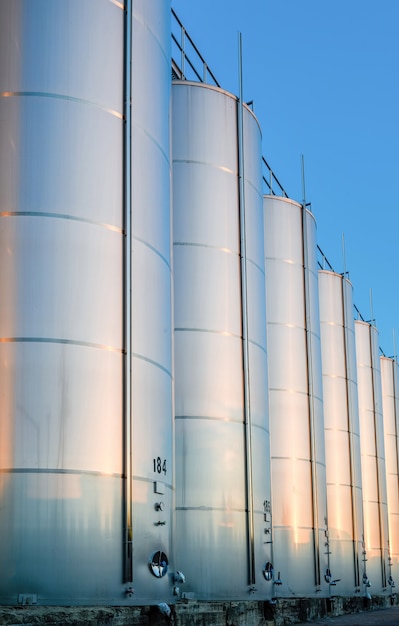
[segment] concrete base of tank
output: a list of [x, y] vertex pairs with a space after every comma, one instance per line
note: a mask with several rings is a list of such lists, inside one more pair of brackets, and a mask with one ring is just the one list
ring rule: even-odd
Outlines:
[[278, 599], [274, 602], [244, 601], [240, 602], [201, 602], [193, 600], [179, 600], [174, 606], [111, 607], [90, 607], [8, 606], [0, 607], [0, 626], [136, 626], [286, 626], [297, 623], [310, 622], [326, 616], [336, 616], [385, 608], [397, 603], [396, 596], [376, 596], [369, 599], [362, 597], [311, 598]]

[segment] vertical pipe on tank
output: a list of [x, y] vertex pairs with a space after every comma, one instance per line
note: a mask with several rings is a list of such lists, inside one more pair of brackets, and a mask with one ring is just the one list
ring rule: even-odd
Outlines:
[[311, 321], [310, 317], [309, 306], [310, 298], [308, 256], [307, 226], [306, 215], [307, 211], [306, 206], [306, 200], [304, 196], [301, 213], [302, 217], [302, 245], [304, 300], [305, 333], [306, 339], [306, 368], [308, 395], [310, 458], [311, 475], [313, 530], [314, 560], [314, 567], [315, 583], [316, 587], [320, 586], [321, 579], [320, 572], [320, 550], [318, 516], [318, 490], [316, 474], [315, 429], [314, 419], [315, 420], [314, 400], [313, 381], [314, 377], [312, 353], [313, 355], [312, 342]]
[[356, 590], [360, 588], [360, 580], [359, 541], [363, 533], [359, 534], [358, 522], [359, 518], [357, 491], [359, 478], [356, 468], [360, 462], [360, 448], [356, 444], [355, 437], [359, 438], [358, 428], [359, 424], [358, 408], [356, 401], [357, 412], [350, 410], [354, 405], [353, 385], [351, 384], [351, 380], [355, 374], [351, 366], [351, 346], [354, 345], [350, 338], [350, 334], [354, 337], [354, 326], [350, 331], [347, 321], [349, 318], [353, 324], [353, 317], [351, 313], [353, 306], [352, 299], [348, 305], [347, 285], [348, 287], [350, 282], [345, 280], [345, 272], [341, 279], [342, 307], [343, 331], [343, 343], [345, 362], [345, 387], [348, 412], [349, 457], [349, 463], [351, 494], [352, 526], [353, 548], [354, 584]]
[[131, 84], [132, 62], [132, 0], [126, 0], [124, 12], [124, 113], [123, 178], [124, 196], [123, 200], [124, 208], [124, 258], [123, 262], [124, 282], [124, 290], [123, 305], [124, 317], [123, 340], [124, 348], [123, 383], [124, 387], [123, 400], [124, 426], [124, 457], [123, 461], [124, 469], [124, 563], [123, 583], [133, 582], [133, 551], [132, 538], [133, 504], [132, 482], [133, 478], [132, 463], [132, 416], [131, 393], [131, 360], [132, 356], [131, 335], [131, 300], [132, 294], [131, 277], [132, 271], [131, 262], [131, 158], [132, 92]]
[[302, 180], [303, 192], [302, 215], [302, 244], [303, 266], [304, 278], [303, 282], [304, 288], [304, 310], [306, 342], [306, 369], [309, 401], [308, 405], [309, 411], [309, 428], [310, 448], [311, 480], [313, 497], [312, 498], [313, 530], [315, 583], [316, 587], [320, 586], [321, 579], [320, 570], [320, 546], [318, 524], [318, 516], [319, 504], [317, 478], [316, 474], [315, 427], [315, 418], [314, 399], [313, 382], [314, 378], [313, 365], [313, 354], [310, 310], [309, 263], [308, 254], [309, 248], [307, 238], [307, 228], [306, 213], [307, 212], [305, 182], [304, 157], [302, 154]]
[[[346, 320], [350, 319], [353, 324], [352, 305], [352, 301], [348, 304], [347, 286], [350, 282], [345, 280], [345, 273], [341, 281], [344, 328], [344, 333], [343, 337], [344, 343], [346, 390], [347, 406], [352, 407], [356, 404], [357, 411], [348, 410], [349, 450], [349, 467], [351, 487], [352, 524], [353, 542], [353, 557], [354, 571], [355, 575], [354, 580], [356, 589], [360, 587], [360, 567], [359, 552], [358, 548], [360, 540], [363, 535], [363, 520], [360, 529], [359, 521], [363, 519], [363, 509], [359, 510], [358, 501], [356, 490], [361, 484], [361, 472], [356, 469], [360, 464], [360, 449], [358, 444], [359, 434], [359, 410], [357, 402], [357, 398], [354, 397], [353, 386], [350, 381], [355, 377], [350, 356], [352, 343], [348, 324]], [[350, 333], [354, 335], [354, 326]], [[345, 257], [345, 248], [343, 245]]]
[[245, 220], [244, 165], [243, 138], [243, 89], [242, 66], [242, 36], [239, 32], [239, 97], [237, 103], [238, 167], [239, 197], [240, 260], [241, 278], [242, 335], [243, 347], [243, 377], [245, 445], [246, 497], [247, 519], [248, 574], [248, 584], [252, 586], [255, 582], [254, 539], [253, 497], [252, 476], [252, 452], [251, 429], [251, 413], [249, 371], [248, 317], [247, 268], [246, 233]]

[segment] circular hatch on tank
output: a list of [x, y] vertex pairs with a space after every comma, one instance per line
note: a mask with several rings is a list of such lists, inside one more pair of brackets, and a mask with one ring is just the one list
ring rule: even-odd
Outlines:
[[150, 559], [149, 563], [149, 567], [151, 572], [156, 578], [161, 578], [167, 574], [168, 568], [168, 559], [165, 553], [159, 550], [154, 553]]

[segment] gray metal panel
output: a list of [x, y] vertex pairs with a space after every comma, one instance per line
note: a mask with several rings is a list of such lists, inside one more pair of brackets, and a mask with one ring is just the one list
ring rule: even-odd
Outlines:
[[371, 583], [373, 592], [379, 595], [389, 593], [387, 587], [388, 569], [388, 521], [384, 438], [382, 408], [382, 396], [380, 364], [378, 342], [378, 330], [369, 323], [355, 320], [355, 329], [359, 401], [360, 436], [364, 518], [365, 538], [365, 548], [367, 560], [367, 573]]
[[[238, 178], [237, 100], [219, 89], [184, 81], [172, 86], [173, 133], [174, 247], [176, 410], [176, 509], [177, 565], [186, 575], [185, 593], [201, 599], [248, 598], [249, 577], [247, 487], [245, 448], [243, 351]], [[252, 457], [249, 464], [253, 471], [251, 511], [254, 531], [253, 537], [256, 585], [253, 597], [272, 597], [272, 584], [264, 579], [262, 570], [271, 557], [270, 534], [270, 522], [265, 519], [265, 502], [270, 503], [269, 442], [267, 406], [267, 376], [264, 269], [260, 134], [257, 122], [250, 110], [244, 110], [244, 156], [245, 170], [244, 193], [246, 222], [249, 365], [250, 376]]]
[[363, 527], [362, 486], [360, 464], [360, 443], [356, 369], [352, 366], [356, 361], [356, 354], [354, 332], [352, 284], [339, 274], [327, 271], [319, 271], [319, 289], [324, 408], [326, 448], [327, 487], [329, 526], [329, 548], [331, 552], [331, 567], [333, 578], [340, 579], [333, 592], [342, 595], [353, 595], [360, 592], [363, 569], [362, 543]]
[[[133, 585], [134, 591], [131, 603], [173, 602], [173, 561], [172, 546], [173, 436], [172, 306], [171, 277], [170, 147], [170, 4], [170, 0], [135, 0], [132, 4], [133, 19], [132, 36], [132, 54], [131, 201], [130, 245], [131, 261], [131, 298], [129, 304], [131, 312], [131, 374], [132, 439]], [[148, 564], [153, 553], [162, 550], [169, 561], [169, 574], [161, 578], [152, 576]], [[156, 510], [162, 502], [163, 511]]]
[[[267, 313], [272, 481], [273, 489], [273, 527], [275, 570], [279, 571], [283, 585], [275, 590], [280, 596], [328, 594], [328, 588], [324, 580], [324, 573], [328, 565], [324, 547], [325, 540], [326, 492], [323, 413], [316, 253], [314, 216], [307, 211], [304, 220], [302, 206], [292, 200], [266, 195], [263, 200]], [[303, 272], [306, 263], [307, 275]]]
[[399, 475], [399, 373], [397, 359], [380, 357], [384, 427], [384, 439], [386, 466], [389, 537], [389, 548], [391, 560], [391, 569], [389, 573], [397, 585], [399, 578], [399, 491], [398, 487]]
[[88, 603], [124, 601], [122, 582], [123, 539], [122, 494], [123, 457], [122, 453], [123, 289], [122, 135], [123, 131], [123, 8], [106, 0], [98, 0], [94, 14], [91, 2], [63, 2], [15, 0], [0, 5], [0, 120], [0, 190], [0, 377], [2, 412], [0, 439], [2, 443], [1, 489], [6, 512], [0, 519], [1, 563], [0, 602], [15, 604], [19, 593], [38, 593], [38, 603]]

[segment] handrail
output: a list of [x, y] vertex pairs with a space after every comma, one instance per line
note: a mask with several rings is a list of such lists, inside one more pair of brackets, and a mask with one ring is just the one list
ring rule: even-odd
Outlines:
[[[289, 198], [287, 193], [277, 178], [274, 172], [271, 167], [262, 155], [262, 159], [263, 169], [267, 171], [262, 175], [263, 181], [265, 185], [266, 193], [270, 195], [283, 196], [281, 197]], [[279, 194], [275, 192], [273, 182], [276, 183], [279, 190]]]
[[[219, 83], [195, 44], [172, 7], [172, 15], [180, 30], [180, 42], [175, 34], [172, 31], [172, 64], [174, 67], [177, 78], [183, 80], [187, 80], [186, 65], [187, 64], [198, 81], [207, 83], [210, 77], [213, 84], [220, 88]], [[188, 56], [187, 49], [187, 41], [196, 58], [193, 60]], [[173, 48], [177, 48], [178, 54], [181, 60], [176, 59], [173, 54]], [[202, 73], [196, 68], [199, 61], [202, 67]]]
[[318, 266], [322, 269], [324, 270], [327, 264], [329, 270], [333, 271], [331, 272], [335, 272], [335, 271], [333, 267], [322, 250], [318, 244], [317, 246], [317, 250], [319, 254], [321, 257], [322, 261], [318, 260], [317, 261]]

